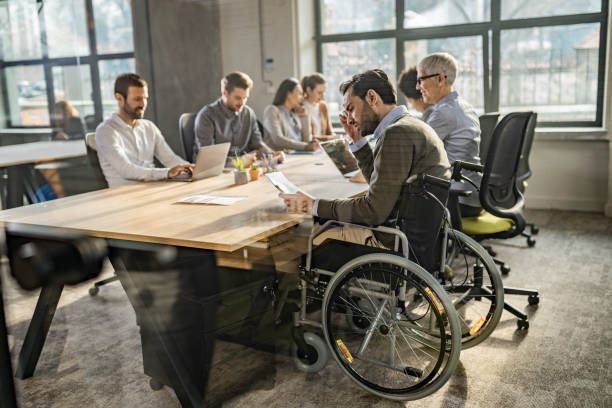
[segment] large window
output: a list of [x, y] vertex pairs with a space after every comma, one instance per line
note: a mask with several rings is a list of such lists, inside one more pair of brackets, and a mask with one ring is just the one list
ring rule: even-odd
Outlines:
[[519, 110], [533, 110], [537, 112], [539, 126], [602, 126], [604, 71], [607, 30], [608, 1], [602, 0], [382, 0], [373, 1], [317, 0], [319, 68], [328, 78], [330, 110], [335, 116], [339, 111], [337, 89], [340, 82], [367, 68], [382, 68], [395, 78], [403, 68], [415, 65], [426, 55], [436, 52], [448, 52], [458, 60], [459, 72], [454, 88], [480, 113], [499, 111], [503, 113]]
[[0, 127], [51, 126], [54, 105], [60, 101], [68, 101], [84, 120], [90, 130], [110, 113], [112, 92], [109, 96], [109, 83], [117, 74], [134, 70], [132, 22], [130, 0], [0, 0], [0, 86], [1, 106], [5, 112], [0, 112]]

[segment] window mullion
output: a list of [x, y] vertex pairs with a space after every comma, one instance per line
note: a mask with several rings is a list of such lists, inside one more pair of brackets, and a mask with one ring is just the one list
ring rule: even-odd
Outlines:
[[85, 0], [88, 34], [91, 58], [90, 59], [90, 72], [92, 87], [92, 96], [94, 107], [95, 122], [98, 123], [102, 122], [103, 116], [103, 111], [101, 91], [101, 84], [99, 74], [98, 62], [97, 47], [95, 23], [92, 0]]

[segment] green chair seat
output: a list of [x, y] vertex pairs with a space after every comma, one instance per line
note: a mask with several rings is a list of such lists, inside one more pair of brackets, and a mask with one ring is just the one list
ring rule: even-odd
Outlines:
[[469, 235], [488, 235], [506, 231], [512, 228], [514, 224], [512, 220], [504, 218], [497, 217], [483, 210], [478, 217], [468, 217], [462, 218], [462, 222], [463, 232]]

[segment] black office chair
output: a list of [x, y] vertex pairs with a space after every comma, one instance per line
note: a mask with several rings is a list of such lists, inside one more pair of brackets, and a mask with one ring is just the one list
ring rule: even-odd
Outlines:
[[263, 139], [264, 135], [264, 127], [262, 122], [258, 119], [257, 120], [257, 125]]
[[95, 115], [89, 114], [91, 115], [85, 115], [84, 119], [86, 131], [93, 132], [96, 128], [99, 123], [96, 119]]
[[186, 160], [190, 162], [194, 161], [194, 154], [193, 149], [195, 138], [195, 131], [194, 127], [195, 123], [196, 113], [183, 113], [179, 118], [179, 134], [180, 140], [181, 156]]
[[[533, 112], [515, 112], [507, 115], [500, 121], [493, 134], [484, 167], [483, 178], [481, 182], [479, 197], [484, 211], [477, 217], [471, 217], [461, 218], [461, 229], [479, 241], [490, 238], [505, 239], [520, 235], [524, 230], [526, 223], [522, 213], [524, 202], [523, 196], [516, 185], [516, 176], [519, 160], [527, 130], [527, 124]], [[511, 270], [503, 261], [495, 260], [501, 267], [502, 273], [506, 274]]]
[[[101, 189], [108, 188], [108, 184], [101, 169], [97, 153], [95, 141], [95, 133], [87, 133], [85, 136], [85, 141], [88, 161], [93, 171], [97, 185], [97, 189]], [[120, 278], [115, 274], [112, 277], [95, 282], [93, 286], [89, 290], [90, 296], [96, 296], [99, 292], [100, 287], [112, 282], [116, 281]]]
[[479, 117], [480, 127], [481, 131], [480, 150], [480, 155], [481, 163], [485, 163], [491, 138], [493, 134], [494, 130], [498, 123], [500, 114], [497, 111], [492, 113], [486, 113], [480, 116]]
[[[532, 173], [529, 162], [530, 153], [535, 134], [535, 129], [537, 121], [537, 113], [534, 112], [530, 118], [527, 127], [527, 133], [526, 133], [522, 151], [518, 166], [517, 175], [517, 185], [522, 194], [528, 186], [527, 179], [531, 177]], [[539, 231], [539, 229], [537, 225], [528, 222], [527, 225], [530, 228], [531, 234], [529, 234], [524, 231], [520, 234], [527, 238], [527, 242], [529, 246], [534, 246], [536, 242], [532, 235], [537, 235]]]

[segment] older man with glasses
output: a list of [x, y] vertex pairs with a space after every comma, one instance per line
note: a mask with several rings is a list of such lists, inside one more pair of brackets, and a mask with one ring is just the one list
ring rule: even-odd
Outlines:
[[[457, 62], [449, 53], [434, 53], [421, 60], [417, 67], [417, 89], [422, 93], [423, 101], [434, 105], [433, 110], [425, 122], [432, 127], [443, 142], [450, 163], [458, 160], [480, 164], [479, 149], [481, 132], [478, 117], [471, 105], [459, 97], [458, 93], [452, 89], [458, 72]], [[476, 216], [482, 211], [477, 191], [467, 183], [458, 183], [457, 188], [473, 192], [467, 197], [460, 197], [460, 207], [462, 216], [467, 217]], [[477, 185], [480, 185], [481, 175], [473, 172], [464, 172], [465, 175]]]

